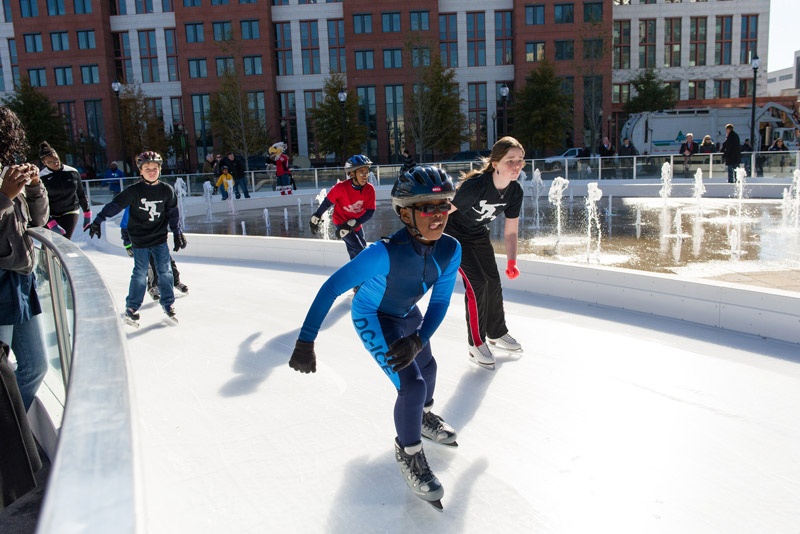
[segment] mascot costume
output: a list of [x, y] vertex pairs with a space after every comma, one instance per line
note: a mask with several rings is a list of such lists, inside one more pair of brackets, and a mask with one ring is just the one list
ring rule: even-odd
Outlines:
[[286, 154], [287, 146], [284, 142], [277, 142], [271, 146], [269, 150], [270, 158], [276, 164], [276, 190], [283, 195], [292, 194], [292, 176], [289, 170], [289, 158]]

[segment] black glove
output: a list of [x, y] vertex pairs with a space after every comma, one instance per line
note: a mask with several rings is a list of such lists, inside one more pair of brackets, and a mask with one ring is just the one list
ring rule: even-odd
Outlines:
[[289, 366], [298, 371], [304, 373], [316, 373], [316, 356], [314, 350], [314, 342], [306, 342], [298, 339], [295, 347], [289, 361]]
[[316, 215], [312, 215], [312, 216], [309, 223], [311, 232], [314, 235], [318, 235], [320, 228], [321, 218]]
[[401, 338], [394, 342], [386, 353], [386, 363], [391, 366], [393, 372], [397, 372], [409, 366], [422, 348], [423, 344], [421, 339], [417, 333]]
[[187, 240], [182, 232], [173, 233], [174, 244], [173, 251], [176, 252], [187, 247]]
[[132, 246], [129, 242], [128, 244], [124, 245], [127, 253], [130, 257], [133, 257], [134, 254], [132, 250]]
[[85, 228], [84, 231], [88, 230], [90, 235], [90, 239], [96, 236], [99, 240], [101, 237], [101, 224], [96, 218], [95, 221]]

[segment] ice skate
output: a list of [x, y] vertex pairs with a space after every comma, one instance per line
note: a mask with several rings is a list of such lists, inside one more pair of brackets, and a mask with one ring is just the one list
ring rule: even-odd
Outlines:
[[183, 293], [188, 293], [189, 289], [184, 283], [180, 282], [175, 282], [174, 287]]
[[165, 307], [164, 308], [164, 312], [167, 316], [168, 320], [175, 324], [178, 324], [178, 321], [174, 306], [167, 306]]
[[401, 474], [409, 487], [417, 497], [426, 501], [439, 511], [443, 509], [441, 502], [444, 491], [440, 483], [429, 467], [423, 450], [421, 442], [402, 448], [396, 437], [395, 444], [396, 458]]
[[153, 286], [148, 288], [148, 292], [153, 300], [155, 301], [159, 301], [160, 299], [160, 292], [157, 286]]
[[510, 352], [522, 352], [522, 348], [521, 344], [514, 339], [510, 334], [507, 333], [499, 338], [486, 338], [489, 344], [494, 345], [498, 348], [506, 350]]
[[138, 321], [140, 317], [139, 313], [131, 308], [127, 308], [122, 316], [124, 321], [128, 324], [137, 328], [140, 326]]
[[431, 411], [433, 404], [432, 402], [429, 406], [425, 406], [422, 417], [422, 437], [440, 444], [452, 447], [457, 447], [458, 445], [456, 441], [457, 435], [456, 431], [439, 416], [435, 414]]
[[494, 356], [486, 343], [485, 343], [478, 346], [469, 345], [469, 359], [480, 367], [490, 370], [495, 370], [495, 360]]

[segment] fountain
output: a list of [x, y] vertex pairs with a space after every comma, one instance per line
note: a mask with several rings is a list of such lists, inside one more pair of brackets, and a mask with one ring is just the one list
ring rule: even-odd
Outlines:
[[213, 217], [212, 209], [213, 187], [210, 181], [205, 181], [203, 185], [203, 201], [205, 205], [206, 215], [206, 221], [204, 221], [208, 223], [219, 222], [219, 220]]
[[242, 233], [242, 235], [247, 236], [246, 225], [245, 221], [241, 221]]
[[179, 212], [179, 229], [185, 230], [186, 225], [185, 218], [185, 199], [187, 195], [187, 189], [185, 181], [180, 177], [176, 179], [174, 189], [177, 196], [177, 204]]
[[782, 210], [783, 214], [783, 228], [792, 228], [796, 230], [800, 229], [800, 169], [795, 169], [793, 173], [793, 181], [788, 189], [784, 189], [783, 196]]
[[549, 202], [556, 207], [557, 244], [560, 241], [562, 224], [561, 207], [562, 200], [565, 189], [569, 186], [569, 181], [561, 176], [557, 176], [553, 181], [550, 188], [548, 196]]
[[664, 201], [666, 203], [671, 194], [672, 186], [672, 170], [671, 166], [669, 162], [665, 162], [662, 166], [661, 172], [661, 176], [662, 186], [659, 192], [659, 194]]
[[532, 174], [532, 177], [530, 183], [531, 193], [533, 201], [534, 211], [534, 224], [536, 229], [540, 228], [541, 219], [539, 207], [539, 200], [544, 190], [544, 184], [541, 177], [541, 172], [539, 169], [535, 169]]
[[701, 212], [701, 201], [702, 195], [707, 191], [703, 183], [703, 174], [702, 169], [698, 168], [695, 174], [694, 180], [694, 184], [693, 195], [696, 201], [698, 217]]
[[285, 230], [288, 231], [289, 224], [288, 209], [286, 208], [284, 208], [284, 216]]
[[[320, 230], [319, 235], [324, 239], [330, 239], [331, 225], [331, 219], [330, 210], [326, 210], [320, 217]], [[324, 187], [314, 199], [317, 203], [320, 206], [327, 196], [327, 191]], [[312, 201], [312, 212], [314, 212], [314, 206]]]
[[234, 185], [233, 180], [226, 180], [225, 183], [226, 189], [228, 193], [229, 213], [234, 214], [236, 213], [236, 211], [233, 200], [234, 199], [233, 190]]
[[642, 225], [641, 218], [641, 209], [636, 207], [635, 229], [636, 234], [636, 238], [639, 239], [641, 238], [641, 229]]
[[587, 195], [585, 203], [586, 207], [587, 225], [587, 239], [586, 258], [588, 263], [591, 257], [592, 233], [593, 225], [596, 229], [597, 239], [596, 251], [599, 257], [601, 241], [601, 231], [597, 207], [597, 203], [602, 197], [602, 190], [599, 190], [597, 182], [587, 183]]

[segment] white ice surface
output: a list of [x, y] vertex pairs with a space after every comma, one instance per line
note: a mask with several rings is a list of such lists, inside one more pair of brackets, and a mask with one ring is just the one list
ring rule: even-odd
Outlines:
[[[204, 262], [176, 257], [189, 293], [175, 302], [181, 325], [169, 327], [159, 306], [146, 297], [139, 330], [127, 327], [139, 437], [147, 533], [363, 532], [712, 533], [800, 533], [800, 351], [796, 346], [645, 315], [509, 291], [505, 292], [508, 327], [525, 348], [524, 356], [500, 355], [495, 373], [468, 363], [462, 290], [458, 286], [447, 317], [431, 341], [439, 367], [434, 409], [459, 431], [457, 450], [424, 443], [428, 461], [445, 488], [444, 513], [438, 513], [408, 491], [393, 458], [393, 386], [361, 345], [350, 322], [348, 296], [336, 301], [316, 342], [318, 373], [304, 376], [286, 365], [309, 304], [331, 270], [240, 261]], [[122, 312], [133, 261], [121, 249], [94, 242], [80, 245], [103, 274]]]

